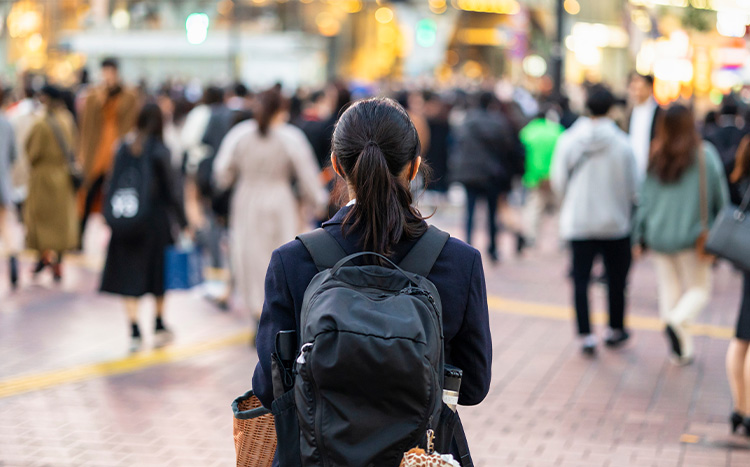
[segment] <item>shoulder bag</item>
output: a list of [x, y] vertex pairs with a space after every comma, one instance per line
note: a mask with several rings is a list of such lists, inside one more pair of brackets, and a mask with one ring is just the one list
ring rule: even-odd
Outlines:
[[705, 246], [706, 251], [719, 257], [726, 259], [745, 271], [750, 271], [750, 220], [747, 216], [747, 211], [750, 204], [750, 184], [745, 191], [743, 198], [739, 206], [729, 205], [720, 212], [708, 236]]

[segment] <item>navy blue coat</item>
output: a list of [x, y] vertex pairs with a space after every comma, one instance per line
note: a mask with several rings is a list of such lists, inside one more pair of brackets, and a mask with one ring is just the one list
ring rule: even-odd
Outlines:
[[[479, 251], [459, 240], [450, 237], [427, 278], [437, 287], [442, 303], [446, 362], [463, 370], [459, 405], [477, 405], [487, 396], [490, 385], [492, 352], [485, 281], [481, 257]], [[275, 334], [282, 330], [300, 330], [300, 314], [305, 290], [318, 271], [309, 253], [299, 240], [294, 240], [274, 251], [268, 269], [265, 285], [265, 298], [256, 341], [259, 359], [253, 378], [252, 385], [254, 392], [265, 407], [270, 408], [273, 400], [271, 370], [271, 354], [274, 350]], [[359, 252], [359, 236], [355, 231], [344, 237], [341, 226], [349, 207], [344, 207], [329, 221], [323, 224], [324, 228], [332, 234], [347, 254]], [[391, 259], [398, 264], [417, 241], [402, 241], [395, 248]]]

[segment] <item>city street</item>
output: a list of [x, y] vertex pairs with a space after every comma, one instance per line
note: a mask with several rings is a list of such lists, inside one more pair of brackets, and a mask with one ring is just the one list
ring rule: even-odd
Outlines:
[[[738, 310], [740, 279], [725, 263], [716, 270], [713, 299], [696, 327], [696, 360], [691, 366], [677, 367], [668, 361], [667, 346], [657, 314], [655, 274], [649, 257], [636, 265], [631, 275], [629, 324], [633, 337], [627, 347], [613, 352], [600, 346], [596, 359], [583, 358], [573, 334], [566, 256], [558, 245], [551, 220], [539, 247], [518, 260], [512, 255], [513, 238], [504, 238], [503, 259], [497, 267], [485, 262], [494, 350], [492, 389], [480, 407], [460, 408], [476, 466], [750, 466], [750, 440], [729, 434], [730, 395], [724, 368], [724, 356]], [[0, 274], [0, 467], [52, 466], [231, 466], [234, 461], [230, 402], [249, 388], [256, 357], [250, 345], [249, 317], [219, 311], [202, 297], [201, 289], [169, 296], [166, 322], [173, 327], [177, 338], [170, 347], [151, 351], [151, 300], [142, 303], [142, 323], [147, 323], [146, 350], [131, 356], [128, 352], [128, 328], [122, 305], [118, 298], [96, 294], [101, 255], [70, 256], [62, 286], [55, 286], [46, 274], [33, 284], [29, 275], [33, 258], [25, 256], [21, 290], [9, 293], [5, 266]], [[599, 336], [604, 332], [604, 286], [594, 285], [593, 305]], [[457, 211], [438, 215], [434, 222], [461, 238]]]

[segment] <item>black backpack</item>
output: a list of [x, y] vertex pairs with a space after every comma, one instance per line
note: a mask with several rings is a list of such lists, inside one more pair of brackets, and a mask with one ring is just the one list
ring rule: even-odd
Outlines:
[[[444, 350], [441, 301], [435, 286], [426, 278], [450, 235], [431, 226], [398, 266], [383, 256], [368, 252], [346, 255], [336, 240], [322, 228], [298, 237], [309, 251], [319, 271], [306, 289], [300, 317], [300, 351], [295, 365], [296, 375], [293, 389], [273, 403], [279, 443], [277, 454], [282, 466], [298, 466], [397, 467], [406, 451], [433, 442], [436, 451], [450, 453], [457, 417], [442, 401]], [[351, 261], [374, 255], [390, 266], [369, 265], [355, 266]], [[467, 449], [462, 449], [466, 454], [462, 465], [471, 465]]]
[[136, 156], [131, 153], [130, 149], [126, 143], [121, 144], [116, 155], [113, 171], [107, 188], [103, 210], [103, 214], [107, 223], [111, 227], [113, 234], [124, 237], [131, 237], [138, 236], [146, 232], [149, 227], [150, 213], [153, 200], [153, 169], [151, 157], [152, 142], [147, 140], [140, 155]]

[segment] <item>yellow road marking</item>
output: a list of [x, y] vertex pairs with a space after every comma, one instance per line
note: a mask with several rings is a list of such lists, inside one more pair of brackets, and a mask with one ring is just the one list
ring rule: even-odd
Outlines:
[[[50, 371], [32, 375], [22, 376], [0, 381], [0, 399], [24, 393], [75, 382], [137, 371], [154, 366], [183, 360], [212, 351], [248, 343], [251, 336], [249, 330], [229, 336], [204, 342], [181, 346], [168, 347], [147, 352], [139, 353], [120, 359]], [[557, 320], [572, 320], [574, 313], [570, 307], [506, 299], [490, 295], [488, 302], [490, 310], [497, 313], [503, 313]], [[639, 315], [630, 315], [627, 320], [629, 328], [653, 331], [661, 331], [665, 325], [658, 318]], [[692, 327], [694, 334], [719, 339], [728, 339], [733, 337], [733, 328], [704, 324], [699, 324]], [[591, 318], [594, 323], [606, 323], [606, 313], [596, 311]]]
[[[490, 311], [559, 320], [573, 320], [575, 311], [569, 307], [549, 304], [545, 304], [507, 299], [495, 296], [489, 296], [488, 301]], [[705, 336], [718, 339], [731, 339], [734, 335], [734, 329], [730, 327], [705, 324], [695, 324], [690, 327], [695, 336]], [[659, 318], [648, 316], [631, 314], [626, 317], [627, 326], [634, 329], [660, 331], [664, 330], [664, 323]], [[596, 324], [607, 324], [608, 315], [603, 312], [594, 312], [592, 316], [592, 322]]]
[[82, 365], [60, 370], [55, 370], [42, 373], [14, 378], [0, 382], [0, 398], [16, 395], [31, 391], [39, 390], [64, 384], [131, 372], [162, 364], [183, 360], [212, 351], [236, 345], [248, 344], [252, 334], [247, 331], [226, 337], [184, 346], [167, 347], [146, 352], [139, 353], [120, 359], [91, 364]]

